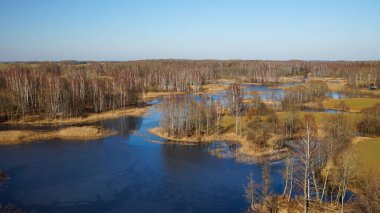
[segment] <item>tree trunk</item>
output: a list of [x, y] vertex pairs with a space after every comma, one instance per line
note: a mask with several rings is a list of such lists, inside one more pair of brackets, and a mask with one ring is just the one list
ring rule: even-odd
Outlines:
[[330, 167], [330, 163], [328, 162], [326, 170], [327, 170], [326, 172], [326, 176], [324, 180], [324, 183], [321, 196], [320, 201], [321, 204], [323, 202], [323, 200], [325, 193], [327, 183], [329, 174]]

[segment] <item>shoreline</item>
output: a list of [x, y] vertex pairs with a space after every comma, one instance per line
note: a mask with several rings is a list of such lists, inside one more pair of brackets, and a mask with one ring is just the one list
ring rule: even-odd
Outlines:
[[143, 97], [141, 101], [150, 101], [160, 97], [163, 97], [173, 95], [195, 94], [199, 95], [204, 94], [214, 94], [224, 90], [228, 89], [228, 85], [221, 84], [215, 83], [208, 83], [210, 84], [206, 84], [199, 86], [198, 91], [193, 85], [192, 87], [193, 91], [183, 92], [170, 91], [154, 92], [147, 92], [143, 94]]
[[0, 146], [14, 145], [35, 142], [43, 140], [49, 140], [57, 138], [65, 140], [78, 140], [82, 141], [98, 139], [117, 134], [117, 132], [99, 127], [93, 126], [86, 126], [82, 127], [70, 127], [64, 128], [60, 130], [43, 132], [23, 130], [12, 130], [0, 131]]
[[[209, 143], [217, 141], [221, 141], [231, 143], [237, 143], [241, 145], [236, 151], [236, 157], [235, 155], [237, 161], [245, 162], [249, 163], [254, 162], [275, 161], [283, 159], [289, 154], [289, 148], [273, 149], [270, 147], [258, 150], [252, 150], [248, 149], [246, 139], [240, 137], [232, 133], [225, 133], [218, 135], [201, 136], [193, 137], [188, 137], [178, 138], [172, 137], [162, 131], [161, 131], [160, 127], [155, 127], [148, 130], [148, 132], [163, 139], [174, 141], [185, 144], [194, 143]], [[223, 155], [214, 155], [217, 157], [223, 157]], [[214, 153], [218, 154], [217, 152]]]
[[207, 143], [212, 142], [218, 140], [220, 140], [232, 142], [240, 142], [243, 140], [242, 139], [235, 135], [230, 133], [226, 133], [218, 135], [197, 136], [189, 137], [175, 138], [177, 137], [168, 136], [168, 134], [162, 131], [160, 127], [153, 127], [155, 128], [148, 129], [148, 132], [154, 135], [164, 139], [169, 140], [186, 143]]
[[61, 118], [63, 119], [53, 119], [45, 118], [33, 121], [27, 120], [31, 116], [27, 116], [18, 120], [10, 121], [3, 122], [2, 124], [9, 125], [29, 125], [33, 126], [54, 125], [70, 125], [84, 123], [91, 123], [103, 120], [117, 118], [123, 116], [141, 116], [147, 112], [149, 106], [142, 107], [138, 107], [122, 109], [113, 110], [99, 113], [92, 113], [85, 117]]
[[[25, 116], [17, 120], [13, 120], [7, 121], [0, 123], [0, 124], [11, 125], [28, 125], [32, 126], [55, 125], [70, 125], [84, 123], [91, 123], [103, 120], [117, 118], [123, 116], [141, 116], [147, 112], [150, 105], [148, 105], [141, 107], [136, 107], [120, 109], [113, 110], [97, 113], [91, 113], [86, 116], [67, 118], [53, 118], [55, 119], [47, 118], [36, 118], [36, 116]], [[144, 103], [148, 101], [151, 101], [157, 98], [173, 95], [187, 94], [184, 92], [148, 92], [144, 94], [140, 103]], [[224, 85], [214, 84], [206, 84], [201, 86], [201, 90], [196, 92], [192, 92], [191, 94], [201, 94], [216, 93], [220, 91], [225, 90], [228, 86]]]

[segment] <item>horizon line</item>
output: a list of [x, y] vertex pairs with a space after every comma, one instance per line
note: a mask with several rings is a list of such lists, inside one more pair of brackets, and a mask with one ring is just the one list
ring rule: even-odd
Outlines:
[[237, 58], [225, 59], [210, 58], [198, 59], [176, 58], [148, 58], [144, 59], [136, 59], [114, 60], [86, 60], [70, 59], [48, 60], [24, 60], [4, 61], [0, 60], [0, 63], [9, 63], [7, 64], [14, 63], [41, 63], [52, 62], [56, 63], [65, 62], [102, 62], [113, 63], [127, 62], [150, 61], [271, 61], [286, 62], [293, 61], [316, 62], [380, 62], [380, 59], [353, 60], [345, 59], [331, 59], [333, 60], [327, 59], [241, 59]]

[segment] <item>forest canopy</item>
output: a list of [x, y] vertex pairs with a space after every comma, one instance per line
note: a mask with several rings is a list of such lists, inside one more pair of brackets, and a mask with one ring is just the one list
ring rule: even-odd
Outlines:
[[[74, 61], [27, 63], [4, 63], [0, 68], [0, 114], [3, 120], [13, 119], [32, 114], [42, 114], [51, 118], [60, 117], [74, 117], [81, 116], [87, 113], [107, 111], [137, 105], [141, 99], [141, 95], [147, 92], [171, 91], [184, 92], [199, 91], [202, 85], [213, 82], [222, 78], [238, 78], [257, 83], [277, 83], [281, 77], [299, 76], [310, 77], [337, 77], [346, 79], [348, 87], [362, 88], [380, 84], [380, 62], [375, 61], [361, 62], [352, 62], [340, 61], [334, 62], [312, 61], [233, 61], [201, 60], [197, 61], [185, 60], [147, 60], [145, 61], [113, 62], [78, 62]], [[316, 81], [304, 90], [309, 91], [311, 97], [317, 97], [326, 93], [326, 86], [321, 82]]]

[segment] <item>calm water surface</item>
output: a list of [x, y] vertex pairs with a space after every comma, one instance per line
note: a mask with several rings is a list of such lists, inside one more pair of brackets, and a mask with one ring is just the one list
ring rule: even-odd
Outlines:
[[[55, 140], [23, 145], [0, 147], [0, 167], [8, 173], [10, 177], [0, 188], [0, 202], [13, 203], [28, 210], [34, 210], [38, 212], [242, 212], [248, 206], [243, 197], [244, 191], [243, 185], [247, 183], [247, 177], [251, 171], [257, 181], [261, 183], [261, 165], [238, 163], [233, 158], [223, 159], [212, 156], [209, 152], [209, 146], [204, 145], [184, 146], [167, 144], [161, 139], [148, 133], [148, 129], [159, 125], [160, 113], [151, 107], [150, 112], [142, 118], [127, 117], [99, 122], [103, 127], [118, 130], [120, 134], [98, 140], [86, 142]], [[273, 191], [281, 192], [282, 188], [280, 172], [283, 166], [281, 162], [275, 162], [270, 165], [273, 182]], [[152, 141], [164, 142], [159, 144]]]
[[[23, 145], [0, 147], [0, 167], [11, 177], [0, 185], [0, 202], [15, 204], [28, 210], [34, 210], [38, 212], [243, 212], [248, 205], [243, 197], [244, 193], [243, 185], [247, 183], [247, 177], [251, 171], [257, 182], [261, 184], [262, 165], [254, 164], [238, 163], [232, 158], [218, 158], [210, 154], [210, 149], [220, 146], [220, 142], [208, 145], [176, 145], [168, 142], [147, 132], [150, 128], [159, 126], [160, 111], [153, 105], [144, 117], [124, 117], [95, 123], [106, 128], [117, 130], [119, 134], [102, 139], [86, 142], [62, 140], [52, 140]], [[281, 174], [284, 164], [281, 160], [270, 164], [270, 170], [272, 181], [272, 192], [281, 193], [283, 188]], [[259, 91], [260, 97], [265, 100], [276, 98], [281, 99], [285, 91], [264, 86], [248, 85], [244, 91]], [[61, 127], [34, 127], [34, 129], [55, 129]], [[217, 95], [211, 95], [212, 98], [217, 99], [222, 96], [224, 91]], [[10, 129], [3, 125], [0, 129]], [[159, 102], [158, 98], [153, 104]]]

